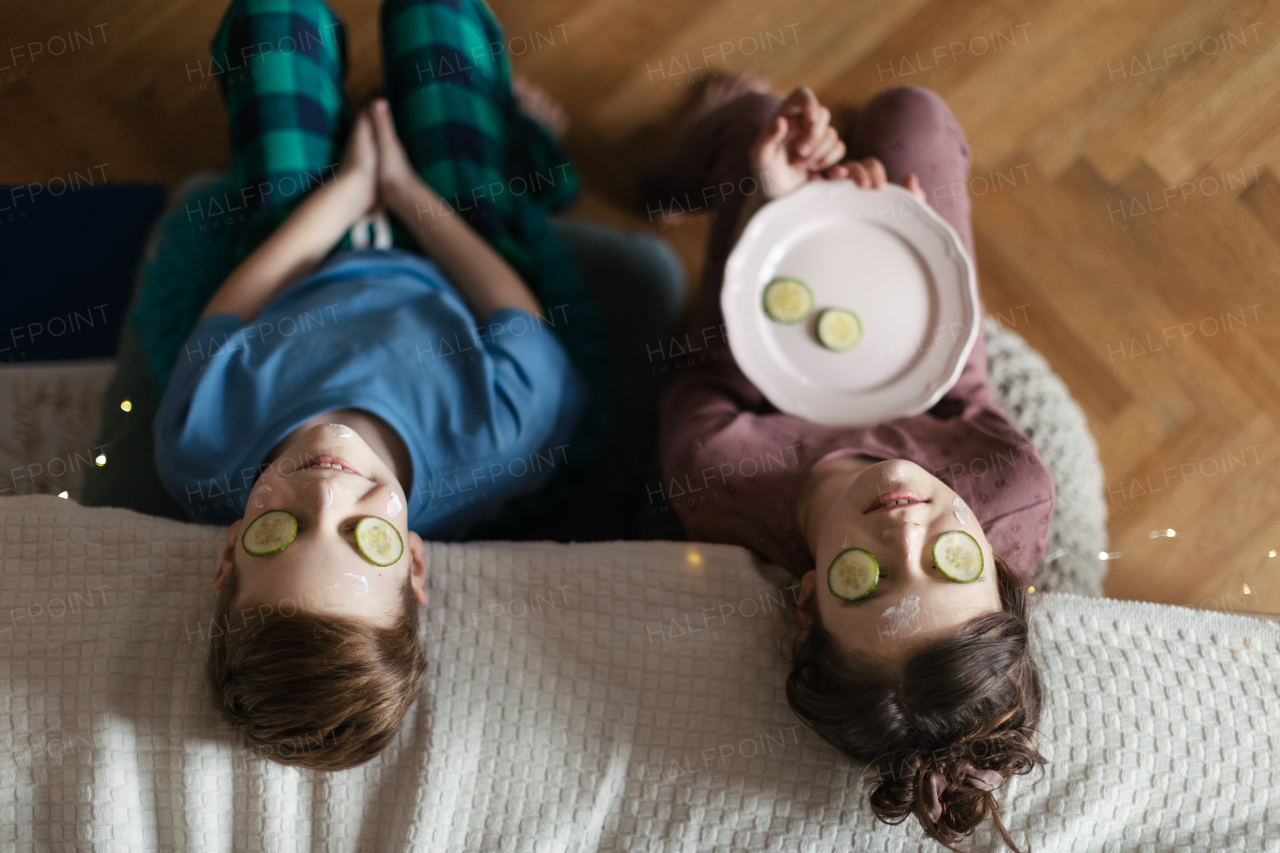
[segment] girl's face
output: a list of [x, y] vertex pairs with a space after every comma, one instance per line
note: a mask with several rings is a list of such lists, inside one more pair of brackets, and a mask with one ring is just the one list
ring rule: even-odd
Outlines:
[[[826, 630], [846, 649], [886, 664], [900, 662], [916, 645], [950, 632], [972, 618], [1001, 609], [994, 558], [989, 541], [967, 505], [947, 485], [916, 464], [903, 460], [889, 460], [872, 465], [857, 476], [833, 505], [821, 527], [815, 557], [816, 567], [802, 578], [800, 598], [802, 609], [816, 607]], [[828, 588], [827, 571], [835, 556], [850, 547], [865, 549], [875, 557], [881, 570], [878, 583], [869, 597], [853, 603], [839, 599]], [[933, 564], [932, 547], [942, 534], [956, 529], [972, 535], [982, 549], [984, 564], [981, 576], [970, 584], [948, 581]], [[884, 502], [903, 499], [911, 503], [885, 508]], [[801, 616], [801, 633], [807, 632], [809, 621]]]

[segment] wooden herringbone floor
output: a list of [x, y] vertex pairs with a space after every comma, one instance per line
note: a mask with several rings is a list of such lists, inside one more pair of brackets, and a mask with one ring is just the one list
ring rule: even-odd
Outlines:
[[[980, 281], [986, 304], [1045, 354], [1086, 411], [1105, 466], [1113, 555], [1107, 591], [1111, 596], [1234, 610], [1280, 611], [1280, 525], [1276, 430], [1280, 407], [1280, 85], [1280, 5], [1189, 0], [953, 2], [949, 0], [890, 2], [727, 0], [712, 3], [494, 0], [515, 68], [563, 100], [573, 119], [569, 145], [590, 187], [577, 213], [641, 230], [658, 227], [628, 209], [631, 183], [709, 75], [746, 69], [770, 78], [781, 92], [803, 82], [846, 112], [890, 84], [931, 86], [947, 100], [968, 133], [975, 158], [972, 192]], [[220, 0], [13, 0], [0, 9], [0, 182], [40, 182], [97, 169], [109, 181], [176, 181], [189, 171], [228, 163], [221, 100], [207, 76], [207, 45], [226, 5]], [[333, 0], [350, 29], [351, 96], [360, 99], [379, 86], [376, 4]], [[696, 275], [705, 224], [695, 222], [666, 232]]]

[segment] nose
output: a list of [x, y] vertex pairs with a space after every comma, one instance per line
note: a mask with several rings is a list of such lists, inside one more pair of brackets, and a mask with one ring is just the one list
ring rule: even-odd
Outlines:
[[925, 527], [919, 522], [904, 519], [903, 522], [884, 529], [881, 534], [883, 540], [889, 551], [900, 563], [907, 573], [926, 573], [925, 561], [921, 559], [926, 532]]
[[317, 512], [321, 516], [344, 509], [350, 502], [351, 491], [335, 477], [333, 478], [319, 478], [304, 485], [302, 489], [304, 498]]

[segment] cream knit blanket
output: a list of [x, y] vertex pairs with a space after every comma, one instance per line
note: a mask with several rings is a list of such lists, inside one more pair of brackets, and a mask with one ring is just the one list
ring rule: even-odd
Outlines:
[[[388, 751], [363, 767], [328, 775], [290, 769], [233, 746], [206, 699], [201, 664], [216, 596], [210, 585], [222, 531], [41, 496], [0, 499], [0, 850], [33, 851], [509, 851], [939, 851], [913, 820], [895, 828], [874, 820], [858, 767], [797, 724], [783, 698], [780, 605], [792, 595], [765, 582], [749, 554], [738, 547], [672, 543], [430, 545], [424, 636], [431, 664], [427, 685]], [[1048, 771], [1010, 780], [997, 794], [1015, 840], [1038, 851], [1280, 851], [1280, 625], [1241, 616], [1061, 594], [1036, 594], [1034, 625], [1049, 701], [1040, 729]], [[985, 831], [968, 848], [1000, 849]]]

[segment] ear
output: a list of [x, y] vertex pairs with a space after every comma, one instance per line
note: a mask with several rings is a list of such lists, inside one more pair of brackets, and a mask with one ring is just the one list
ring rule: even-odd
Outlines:
[[413, 531], [408, 531], [408, 540], [411, 564], [410, 569], [412, 580], [412, 584], [416, 599], [420, 605], [426, 605], [428, 601], [428, 594], [425, 584], [426, 567], [425, 562], [425, 546], [419, 534]]
[[797, 613], [798, 637], [801, 642], [806, 641], [814, 623], [812, 610], [816, 605], [816, 570], [809, 570], [801, 578], [799, 595], [797, 599]]
[[244, 520], [240, 519], [235, 522], [228, 528], [226, 540], [218, 569], [213, 580], [213, 590], [220, 590], [226, 578], [230, 571], [241, 529], [243, 528]]

